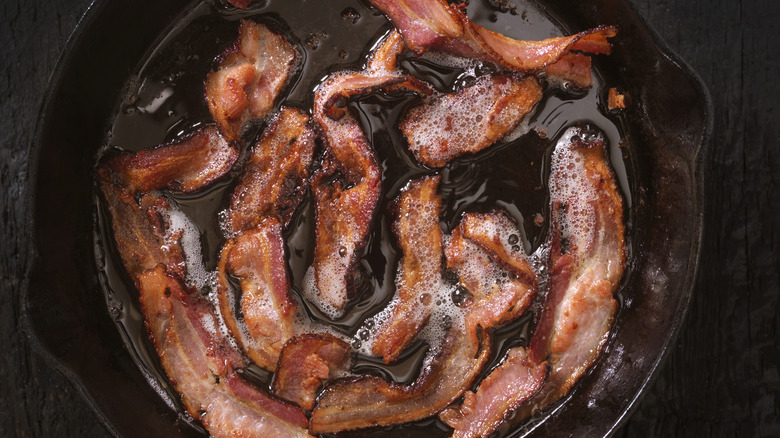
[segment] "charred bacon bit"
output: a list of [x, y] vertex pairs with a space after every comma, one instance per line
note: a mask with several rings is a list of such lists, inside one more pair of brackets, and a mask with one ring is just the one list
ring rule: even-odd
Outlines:
[[545, 380], [547, 373], [546, 363], [537, 365], [529, 361], [524, 348], [514, 348], [509, 350], [506, 359], [481, 382], [476, 392], [466, 391], [462, 404], [449, 407], [439, 414], [439, 418], [448, 425], [454, 428], [452, 438], [470, 438], [487, 437], [494, 432], [508, 414], [538, 392]]
[[308, 125], [309, 117], [300, 110], [285, 107], [263, 134], [260, 140], [253, 148], [249, 159], [245, 166], [239, 182], [231, 198], [230, 208], [227, 213], [226, 229], [230, 235], [255, 227], [265, 217], [277, 217], [285, 228], [306, 191], [316, 135]]
[[141, 304], [148, 329], [164, 368], [174, 388], [181, 394], [183, 403], [189, 414], [202, 422], [211, 435], [217, 438], [239, 436], [264, 438], [269, 436], [290, 437], [309, 437], [305, 429], [307, 422], [306, 416], [299, 408], [276, 399], [244, 382], [235, 373], [235, 369], [245, 365], [240, 353], [232, 347], [225, 337], [213, 331], [217, 325], [216, 318], [210, 305], [195, 292], [185, 290], [179, 280], [167, 274], [162, 266], [138, 275], [137, 282], [139, 286]]
[[550, 377], [538, 395], [523, 407], [517, 419], [527, 418], [534, 410], [546, 407], [563, 397], [596, 361], [605, 346], [617, 307], [614, 295], [624, 271], [626, 259], [622, 200], [607, 158], [603, 134], [591, 128], [569, 128], [559, 141], [553, 154], [550, 179], [552, 236], [550, 244], [551, 286], [529, 349], [529, 359], [537, 364], [547, 359], [551, 365]]
[[[271, 371], [275, 369], [282, 347], [293, 335], [293, 322], [297, 305], [289, 295], [290, 288], [287, 276], [284, 254], [284, 245], [281, 226], [275, 218], [268, 218], [253, 229], [244, 232], [227, 243], [223, 249], [218, 271], [219, 284], [218, 297], [223, 317], [230, 332], [241, 345], [246, 353], [258, 366]], [[243, 315], [243, 325], [236, 317], [236, 295], [229, 284], [227, 277], [228, 273], [239, 280], [241, 291], [240, 308]]]
[[460, 155], [478, 152], [490, 146], [514, 130], [522, 120], [542, 98], [542, 89], [534, 77], [519, 78], [514, 76], [495, 74], [478, 78], [474, 84], [456, 93], [440, 95], [428, 102], [412, 108], [405, 113], [400, 124], [400, 128], [408, 140], [409, 147], [419, 162], [431, 167], [441, 167]]
[[186, 193], [196, 191], [222, 177], [233, 165], [238, 157], [238, 148], [236, 144], [224, 138], [215, 125], [208, 125], [182, 139], [150, 149], [143, 150], [134, 154], [123, 153], [106, 162], [102, 167], [113, 172], [114, 182], [120, 184], [129, 192], [135, 194], [166, 188], [174, 191]]
[[312, 185], [315, 202], [316, 222], [316, 238], [313, 268], [318, 298], [325, 304], [340, 312], [349, 298], [355, 294], [353, 271], [358, 261], [360, 251], [366, 242], [374, 212], [380, 196], [381, 171], [377, 163], [373, 149], [368, 143], [357, 121], [346, 109], [346, 98], [354, 95], [382, 90], [391, 92], [405, 90], [416, 92], [431, 92], [422, 82], [386, 70], [394, 66], [395, 60], [402, 49], [397, 34], [392, 33], [377, 50], [370, 64], [370, 69], [361, 73], [337, 73], [326, 80], [317, 90], [315, 95], [313, 116], [324, 136], [327, 151], [323, 166], [314, 176]]
[[306, 334], [291, 339], [285, 346], [282, 351], [273, 381], [273, 392], [280, 397], [294, 402], [308, 411], [313, 408], [317, 392], [322, 385], [335, 378], [345, 375], [351, 363], [350, 348], [344, 341], [327, 334]]
[[[611, 26], [603, 26], [566, 37], [551, 38], [543, 41], [526, 41], [516, 40], [486, 29], [473, 23], [457, 4], [450, 4], [445, 0], [371, 0], [372, 4], [384, 12], [402, 34], [408, 47], [418, 53], [430, 50], [437, 50], [460, 56], [491, 62], [521, 72], [541, 71], [555, 64], [565, 55], [574, 51], [581, 51], [595, 54], [609, 54], [611, 47], [606, 39], [616, 35], [617, 29]], [[554, 74], [573, 81], [577, 86], [586, 87], [591, 83], [590, 70], [585, 78], [581, 73], [582, 59], [575, 62], [570, 58], [565, 65], [577, 67], [578, 72], [570, 72], [560, 66], [550, 69], [547, 74]], [[586, 66], [590, 67], [589, 59]]]
[[295, 48], [288, 43], [284, 37], [269, 30], [265, 25], [248, 20], [242, 20], [238, 38], [233, 46], [223, 54], [218, 70], [207, 75], [205, 87], [205, 96], [210, 112], [228, 138], [237, 140], [242, 126], [247, 120], [263, 118], [272, 109], [277, 96], [285, 85], [294, 67], [298, 54]]
[[488, 332], [470, 332], [464, 329], [463, 321], [455, 321], [440, 349], [413, 384], [408, 386], [396, 384], [374, 376], [338, 379], [328, 385], [318, 399], [310, 420], [310, 433], [327, 433], [410, 422], [434, 415], [460, 396], [472, 383], [489, 358], [492, 340]]
[[439, 223], [441, 200], [438, 191], [441, 176], [435, 176], [411, 181], [402, 191], [397, 200], [397, 215], [393, 227], [403, 253], [398, 269], [398, 274], [396, 282], [397, 292], [392, 304], [392, 312], [387, 320], [377, 331], [377, 337], [371, 350], [374, 355], [381, 356], [386, 364], [397, 360], [400, 354], [411, 342], [430, 317], [435, 299], [434, 294], [441, 286], [442, 256], [442, 233]]
[[618, 92], [616, 88], [610, 88], [608, 91], [608, 109], [612, 110], [621, 109], [626, 109], [625, 99], [625, 95]]
[[485, 329], [499, 326], [513, 321], [527, 310], [537, 293], [538, 283], [535, 273], [516, 241], [510, 244], [513, 235], [516, 240], [520, 234], [516, 224], [503, 213], [489, 213], [485, 214], [467, 213], [453, 232], [446, 249], [447, 267], [457, 272], [461, 283], [472, 295], [467, 320], [469, 328], [478, 325]]

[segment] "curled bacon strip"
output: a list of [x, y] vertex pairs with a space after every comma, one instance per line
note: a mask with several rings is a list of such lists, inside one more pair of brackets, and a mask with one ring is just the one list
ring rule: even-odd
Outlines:
[[[611, 47], [606, 39], [615, 36], [617, 31], [615, 27], [604, 26], [565, 37], [552, 38], [541, 41], [523, 41], [512, 39], [474, 24], [459, 7], [444, 0], [371, 0], [372, 4], [384, 12], [401, 32], [408, 47], [419, 53], [432, 49], [460, 56], [488, 61], [521, 72], [544, 70], [551, 74], [570, 80], [580, 87], [587, 87], [591, 85], [590, 58], [571, 52], [576, 50], [597, 54], [610, 54]], [[555, 66], [562, 59], [562, 65]]]
[[534, 77], [521, 78], [513, 76], [495, 74], [478, 78], [474, 84], [456, 93], [439, 95], [420, 105], [410, 109], [404, 114], [400, 126], [417, 161], [431, 167], [441, 167], [460, 155], [478, 152], [490, 146], [511, 132], [542, 98], [542, 88]]
[[[552, 266], [551, 284], [540, 319], [528, 350], [517, 348], [510, 352], [510, 357], [484, 380], [474, 395], [467, 395], [462, 406], [443, 412], [441, 418], [456, 429], [454, 437], [488, 436], [504, 419], [508, 411], [520, 407], [512, 421], [519, 421], [561, 399], [596, 361], [604, 347], [617, 306], [613, 296], [624, 270], [626, 256], [624, 246], [623, 206], [613, 175], [606, 158], [603, 135], [579, 128], [570, 128], [557, 144], [552, 161], [552, 171], [550, 176], [552, 231], [550, 258]], [[550, 372], [546, 382], [540, 387], [547, 364], [549, 359]], [[514, 388], [516, 384], [516, 391], [499, 388]]]
[[245, 166], [239, 182], [232, 195], [225, 226], [229, 234], [233, 234], [256, 226], [264, 217], [277, 217], [285, 228], [306, 191], [316, 135], [308, 125], [309, 117], [298, 109], [284, 107], [278, 116], [264, 132], [260, 140], [253, 148], [249, 159]]
[[617, 306], [614, 295], [624, 271], [626, 259], [623, 218], [623, 203], [607, 159], [603, 134], [590, 128], [569, 128], [558, 142], [552, 159], [550, 180], [552, 237], [550, 250], [551, 276], [551, 287], [530, 347], [529, 358], [537, 364], [548, 357], [552, 367], [549, 380], [535, 400], [541, 408], [563, 397], [596, 360], [605, 346]]
[[353, 270], [360, 256], [360, 250], [366, 243], [370, 225], [380, 194], [381, 173], [372, 148], [368, 143], [357, 121], [344, 107], [346, 97], [381, 90], [396, 91], [404, 89], [414, 92], [430, 93], [430, 89], [424, 83], [409, 77], [401, 76], [390, 69], [395, 67], [395, 59], [403, 48], [399, 34], [394, 32], [389, 35], [375, 54], [367, 70], [361, 73], [337, 73], [328, 78], [316, 91], [313, 116], [325, 138], [327, 153], [322, 169], [315, 173], [312, 184], [316, 210], [316, 238], [313, 270], [316, 281], [316, 293], [325, 306], [341, 311], [346, 302], [354, 293]]
[[489, 358], [491, 341], [490, 333], [465, 330], [462, 321], [453, 323], [440, 349], [413, 384], [408, 386], [396, 384], [374, 376], [338, 379], [328, 385], [319, 398], [310, 418], [310, 432], [315, 433], [332, 433], [340, 431], [410, 422], [434, 415], [454, 400], [469, 387]]
[[402, 191], [397, 200], [397, 217], [393, 227], [403, 252], [403, 257], [398, 267], [397, 288], [396, 297], [392, 304], [392, 314], [378, 330], [376, 339], [372, 347], [372, 353], [378, 356], [382, 356], [385, 363], [393, 362], [413, 339], [430, 317], [435, 299], [434, 294], [441, 286], [442, 256], [442, 233], [439, 224], [441, 201], [438, 191], [441, 176], [434, 176], [412, 181]]
[[224, 53], [218, 70], [207, 75], [205, 87], [205, 96], [210, 112], [228, 138], [238, 139], [240, 129], [246, 121], [264, 117], [272, 108], [276, 98], [286, 83], [294, 67], [298, 54], [295, 48], [290, 45], [284, 37], [271, 31], [265, 25], [242, 19], [238, 38], [232, 47]]
[[235, 373], [236, 369], [245, 366], [241, 354], [229, 345], [227, 339], [213, 332], [217, 322], [211, 306], [194, 292], [186, 290], [176, 278], [167, 275], [163, 266], [138, 275], [141, 303], [147, 326], [163, 365], [173, 386], [181, 394], [184, 405], [191, 416], [201, 421], [214, 437], [242, 436], [264, 438], [268, 436], [291, 437], [309, 437], [305, 429], [307, 422], [305, 414], [298, 408], [275, 399], [242, 381]]
[[509, 323], [521, 315], [527, 310], [536, 294], [538, 286], [536, 275], [516, 241], [510, 244], [513, 235], [516, 240], [520, 234], [516, 224], [503, 213], [489, 213], [485, 214], [467, 213], [454, 231], [446, 249], [447, 267], [456, 271], [461, 283], [472, 295], [467, 320], [470, 327], [478, 325], [485, 329]]
[[[231, 333], [241, 345], [248, 356], [259, 366], [268, 370], [274, 370], [283, 346], [293, 335], [294, 318], [297, 304], [289, 295], [290, 286], [287, 276], [284, 254], [284, 245], [281, 226], [275, 218], [268, 218], [253, 229], [244, 232], [234, 239], [228, 241], [223, 249], [218, 269], [219, 284], [218, 297], [222, 314], [226, 324]], [[227, 281], [227, 273], [238, 279], [241, 291], [240, 308], [243, 318], [243, 324], [239, 324], [235, 314], [236, 295]]]
[[305, 409], [309, 410], [313, 408], [317, 391], [322, 385], [335, 378], [345, 375], [349, 368], [351, 361], [349, 345], [339, 339], [327, 334], [304, 334], [290, 340], [285, 346], [281, 353], [278, 366], [273, 381], [273, 391], [276, 395], [296, 403]]

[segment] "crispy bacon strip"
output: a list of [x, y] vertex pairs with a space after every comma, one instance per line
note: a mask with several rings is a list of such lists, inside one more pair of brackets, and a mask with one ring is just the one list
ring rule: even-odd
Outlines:
[[392, 313], [383, 325], [378, 328], [372, 351], [373, 355], [382, 356], [385, 363], [394, 362], [427, 322], [433, 309], [435, 292], [441, 288], [442, 252], [442, 233], [439, 224], [441, 201], [438, 191], [441, 176], [434, 176], [411, 181], [402, 191], [397, 200], [397, 214], [393, 227], [404, 255], [398, 267], [396, 296], [393, 301]]
[[246, 121], [263, 117], [272, 109], [277, 96], [285, 85], [295, 65], [298, 54], [295, 48], [288, 43], [284, 37], [269, 30], [265, 25], [248, 20], [241, 20], [239, 35], [233, 46], [224, 52], [218, 70], [207, 74], [205, 89], [205, 96], [210, 112], [228, 138], [238, 139], [241, 128]]
[[[544, 70], [551, 74], [570, 80], [580, 87], [588, 87], [591, 83], [589, 57], [570, 53], [572, 51], [582, 51], [595, 54], [610, 54], [611, 47], [606, 38], [616, 36], [616, 27], [603, 26], [566, 37], [551, 38], [541, 41], [523, 41], [512, 39], [474, 24], [458, 5], [450, 4], [445, 0], [371, 0], [372, 4], [382, 10], [401, 32], [408, 47], [418, 53], [430, 50], [437, 50], [469, 58], [474, 58], [495, 63], [516, 71], [524, 72]], [[564, 57], [568, 57], [561, 66], [551, 67]]]
[[514, 130], [522, 120], [542, 98], [542, 88], [535, 78], [495, 74], [478, 78], [474, 84], [456, 93], [438, 95], [423, 103], [408, 110], [404, 115], [399, 127], [406, 137], [411, 151], [419, 162], [431, 167], [441, 167], [458, 156], [478, 152], [487, 148]]
[[245, 166], [239, 182], [231, 197], [230, 207], [227, 213], [226, 230], [232, 234], [255, 227], [264, 217], [277, 217], [285, 228], [308, 187], [309, 168], [311, 164], [315, 140], [315, 134], [308, 125], [309, 117], [298, 109], [284, 107], [278, 116], [265, 131], [259, 141], [253, 148], [249, 159]]
[[534, 364], [528, 360], [525, 349], [518, 347], [509, 350], [506, 359], [481, 382], [476, 392], [470, 391], [465, 392], [462, 404], [449, 407], [439, 414], [439, 418], [454, 429], [452, 438], [469, 438], [488, 437], [501, 423], [507, 415], [535, 394], [541, 388], [547, 374], [547, 368], [546, 363]]
[[446, 249], [447, 267], [457, 272], [461, 283], [472, 295], [467, 320], [470, 327], [478, 325], [486, 329], [508, 323], [514, 320], [526, 311], [537, 293], [538, 283], [535, 273], [515, 240], [513, 244], [511, 239], [519, 239], [520, 234], [516, 224], [503, 213], [494, 212], [485, 214], [467, 213], [459, 225], [453, 232]]
[[327, 334], [304, 334], [290, 340], [285, 346], [279, 359], [279, 364], [273, 380], [273, 392], [280, 397], [294, 402], [305, 409], [309, 410], [313, 408], [317, 391], [322, 385], [335, 378], [345, 375], [351, 365], [350, 348], [344, 341]]
[[165, 188], [182, 193], [192, 192], [213, 182], [223, 176], [233, 165], [238, 157], [238, 146], [221, 135], [216, 125], [207, 125], [184, 138], [133, 154], [123, 153], [111, 159], [103, 165], [103, 177], [109, 177], [108, 172], [111, 172], [110, 178], [115, 184], [120, 184], [130, 193], [137, 194]]
[[162, 363], [174, 388], [181, 394], [184, 405], [190, 415], [203, 423], [212, 436], [219, 438], [236, 436], [255, 437], [309, 437], [305, 429], [307, 422], [306, 416], [299, 408], [276, 399], [244, 382], [235, 373], [235, 369], [245, 366], [241, 354], [231, 346], [227, 339], [212, 331], [217, 323], [212, 307], [195, 292], [186, 290], [179, 281], [166, 273], [164, 267], [160, 266], [138, 276], [141, 303], [147, 326]]
[[316, 220], [316, 242], [313, 268], [316, 286], [316, 294], [325, 306], [341, 311], [347, 300], [354, 294], [353, 271], [368, 236], [371, 221], [380, 196], [381, 173], [373, 150], [367, 141], [357, 121], [345, 108], [347, 97], [382, 90], [391, 91], [408, 90], [414, 92], [430, 93], [430, 89], [424, 83], [389, 70], [394, 67], [396, 57], [404, 47], [397, 33], [391, 33], [376, 52], [367, 70], [361, 73], [336, 73], [329, 78], [316, 90], [313, 116], [325, 138], [327, 153], [323, 166], [314, 176], [312, 185], [315, 202]]
[[453, 324], [438, 352], [424, 369], [414, 383], [408, 386], [396, 384], [374, 376], [338, 379], [328, 385], [319, 398], [310, 418], [310, 433], [334, 433], [340, 431], [395, 424], [418, 420], [434, 415], [453, 401], [469, 387], [489, 358], [491, 337], [488, 332], [467, 332], [462, 321]]
[[[286, 270], [282, 227], [275, 218], [268, 218], [253, 229], [243, 232], [237, 237], [228, 241], [223, 249], [218, 269], [219, 286], [218, 297], [222, 314], [228, 329], [246, 353], [258, 366], [271, 371], [275, 370], [282, 347], [293, 335], [294, 318], [297, 304], [289, 295], [290, 287]], [[227, 279], [228, 274], [238, 279], [241, 291], [240, 300], [240, 309], [243, 316], [242, 325], [237, 318], [235, 305], [237, 298]]]
[[537, 363], [549, 358], [552, 367], [549, 381], [535, 400], [542, 407], [562, 398], [596, 360], [604, 348], [618, 304], [613, 296], [619, 284], [626, 263], [622, 200], [607, 158], [603, 134], [589, 127], [568, 129], [559, 141], [552, 158], [550, 181], [552, 234], [550, 256], [552, 269], [550, 290], [531, 344], [528, 358]]

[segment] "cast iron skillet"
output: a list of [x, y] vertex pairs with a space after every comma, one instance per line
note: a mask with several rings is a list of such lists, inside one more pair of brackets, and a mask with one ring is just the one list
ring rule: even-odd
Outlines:
[[[108, 314], [95, 263], [94, 244], [93, 168], [97, 150], [104, 138], [107, 120], [128, 76], [157, 37], [190, 2], [186, 0], [116, 2], [100, 1], [93, 3], [75, 30], [55, 71], [40, 117], [29, 173], [35, 184], [27, 205], [34, 234], [32, 241], [36, 255], [21, 302], [22, 324], [40, 353], [75, 384], [109, 430], [117, 436], [187, 437], [200, 435], [156, 394], [136, 367]], [[585, 2], [552, 0], [541, 3], [554, 15], [575, 29], [583, 29], [602, 24], [618, 24], [621, 32], [613, 54], [598, 65], [607, 82], [619, 84], [631, 98], [626, 114], [632, 125], [631, 136], [636, 172], [632, 195], [635, 206], [633, 251], [623, 307], [606, 353], [591, 374], [581, 381], [575, 393], [543, 422], [531, 430], [516, 430], [515, 436], [607, 436], [625, 420], [667, 355], [685, 316], [695, 278], [702, 233], [702, 161], [712, 124], [712, 105], [707, 91], [696, 74], [667, 48], [626, 0], [596, 0]]]

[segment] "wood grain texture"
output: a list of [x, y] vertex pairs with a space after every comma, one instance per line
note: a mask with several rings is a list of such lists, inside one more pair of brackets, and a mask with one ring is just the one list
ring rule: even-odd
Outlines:
[[[780, 192], [777, 185], [780, 177], [780, 62], [777, 48], [780, 44], [780, 4], [773, 0], [678, 0], [674, 1], [634, 0], [639, 11], [646, 16], [670, 47], [697, 70], [711, 91], [715, 106], [715, 125], [710, 152], [704, 159], [706, 173], [705, 239], [698, 280], [688, 316], [677, 345], [664, 368], [617, 437], [679, 436], [684, 437], [780, 436], [780, 347], [778, 337], [780, 282]], [[0, 203], [3, 242], [0, 246], [0, 381], [0, 432], [17, 437], [110, 436], [67, 379], [49, 367], [33, 350], [19, 330], [18, 297], [23, 275], [31, 260], [25, 249], [26, 231], [24, 199], [29, 189], [26, 168], [32, 135], [49, 76], [68, 37], [89, 1], [4, 0], [0, 5]]]

